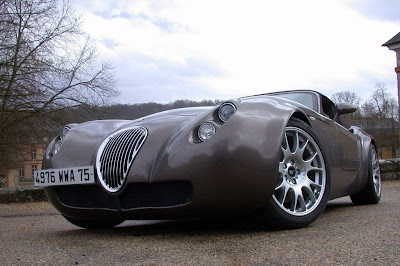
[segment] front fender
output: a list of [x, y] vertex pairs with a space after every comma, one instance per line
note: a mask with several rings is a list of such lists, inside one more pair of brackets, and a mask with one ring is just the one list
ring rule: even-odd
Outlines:
[[[286, 125], [293, 113], [299, 110], [289, 105], [283, 105], [272, 99], [245, 99], [237, 102], [237, 111], [227, 122], [219, 125], [215, 118], [216, 108], [186, 124], [182, 127], [174, 131], [161, 148], [154, 164], [149, 178], [149, 182], [157, 182], [175, 180], [190, 180], [195, 188], [192, 204], [197, 205], [207, 211], [208, 202], [214, 205], [220, 204], [225, 208], [248, 210], [262, 207], [267, 204], [274, 191], [278, 178], [278, 167], [282, 140]], [[205, 142], [198, 142], [194, 137], [199, 125], [205, 122], [210, 122], [216, 125], [217, 131], [213, 137]]]

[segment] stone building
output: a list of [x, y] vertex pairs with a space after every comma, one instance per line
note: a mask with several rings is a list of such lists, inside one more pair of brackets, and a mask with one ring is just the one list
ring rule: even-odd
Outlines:
[[381, 46], [386, 46], [387, 48], [396, 52], [397, 65], [395, 69], [395, 71], [397, 74], [398, 87], [400, 90], [400, 32], [388, 41]]
[[18, 159], [18, 167], [5, 170], [0, 173], [0, 187], [6, 187], [29, 186], [33, 185], [33, 174], [35, 170], [40, 170], [42, 166], [42, 162], [43, 156], [45, 152], [46, 147], [42, 145], [38, 144], [34, 144], [25, 147], [22, 152], [22, 156]]
[[[389, 49], [392, 50], [396, 53], [396, 64], [395, 71], [397, 75], [398, 98], [399, 109], [400, 107], [400, 32], [397, 34], [381, 46], [385, 46]], [[397, 127], [396, 130], [397, 136], [399, 136], [399, 129], [400, 127]], [[399, 118], [400, 116], [400, 108], [399, 110]], [[399, 155], [397, 154], [396, 154], [397, 156]]]
[[399, 33], [382, 45], [382, 46], [386, 46], [388, 49], [392, 50], [396, 53], [396, 57], [397, 61], [396, 64], [395, 71], [397, 75], [398, 95], [399, 107], [400, 109], [400, 31]]

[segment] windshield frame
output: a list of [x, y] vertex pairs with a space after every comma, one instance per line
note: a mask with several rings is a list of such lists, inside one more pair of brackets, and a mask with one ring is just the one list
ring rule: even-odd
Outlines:
[[[265, 95], [274, 96], [287, 100], [292, 101], [296, 103], [306, 107], [309, 109], [313, 110], [313, 111], [318, 113], [321, 114], [321, 98], [319, 94], [313, 91], [285, 91], [281, 92], [276, 92], [267, 94]], [[292, 99], [289, 99], [281, 96], [285, 95], [289, 95], [291, 94], [308, 94], [312, 95], [313, 107], [313, 108], [300, 102], [296, 101]]]

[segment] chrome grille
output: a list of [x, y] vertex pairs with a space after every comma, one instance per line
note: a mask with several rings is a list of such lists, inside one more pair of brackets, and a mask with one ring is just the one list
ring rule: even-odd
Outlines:
[[141, 127], [130, 127], [115, 132], [106, 138], [101, 145], [97, 154], [96, 167], [98, 176], [101, 183], [105, 189], [111, 192], [117, 192], [123, 185], [132, 163], [136, 155], [146, 139], [148, 134], [147, 128]]

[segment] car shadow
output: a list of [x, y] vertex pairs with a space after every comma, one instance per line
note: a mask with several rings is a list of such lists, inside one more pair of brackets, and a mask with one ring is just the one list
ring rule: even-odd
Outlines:
[[336, 199], [329, 201], [328, 202], [323, 214], [321, 215], [324, 215], [324, 213], [327, 213], [342, 209], [346, 209], [351, 208], [356, 206], [351, 202], [351, 201], [349, 197], [345, 197], [337, 199]]
[[214, 221], [206, 220], [184, 220], [186, 221], [170, 220], [144, 221], [126, 221], [119, 226], [108, 229], [77, 229], [57, 232], [61, 235], [69, 235], [73, 234], [86, 235], [103, 234], [115, 236], [124, 236], [128, 235], [135, 236], [170, 235], [179, 235], [192, 236], [222, 234], [238, 234], [258, 232], [275, 231], [279, 229], [262, 225], [255, 220], [248, 219], [244, 220], [220, 220]]
[[[98, 235], [105, 235], [113, 237], [126, 236], [147, 236], [162, 235], [166, 236], [177, 235], [191, 236], [224, 235], [233, 235], [247, 233], [271, 233], [283, 231], [289, 231], [306, 230], [311, 226], [304, 228], [287, 230], [260, 222], [254, 217], [251, 216], [247, 217], [235, 217], [230, 219], [216, 220], [165, 220], [127, 221], [116, 227], [108, 229], [82, 229], [77, 227], [71, 230], [59, 231], [56, 233], [60, 236], [66, 236], [77, 235], [81, 236]], [[337, 200], [329, 201], [324, 212], [322, 213], [322, 217], [339, 210], [352, 208], [355, 207], [350, 200]]]

